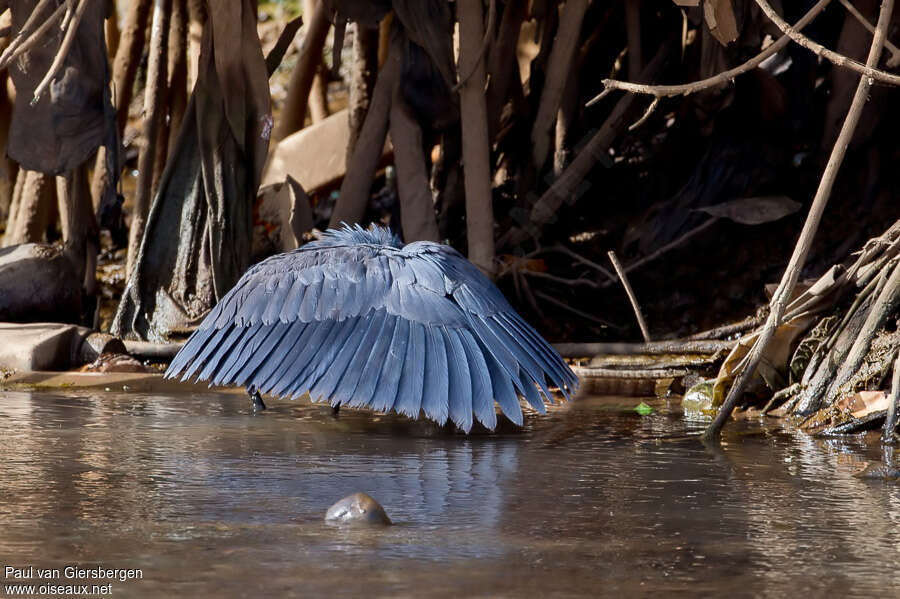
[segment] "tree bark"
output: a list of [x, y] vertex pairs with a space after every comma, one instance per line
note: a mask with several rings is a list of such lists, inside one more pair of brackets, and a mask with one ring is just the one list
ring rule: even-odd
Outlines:
[[351, 67], [351, 76], [349, 84], [349, 126], [350, 132], [347, 151], [347, 161], [348, 165], [352, 156], [370, 105], [378, 69], [378, 29], [369, 29], [356, 23], [353, 45], [353, 61]]
[[[329, 114], [327, 100], [327, 83], [323, 74], [323, 65], [320, 59], [313, 79], [309, 94], [309, 100], [308, 104], [309, 112], [312, 123], [317, 123], [325, 119]], [[317, 0], [303, 0], [303, 15], [313, 15], [315, 11]]]
[[296, 65], [292, 73], [280, 121], [274, 132], [273, 139], [278, 141], [303, 128], [305, 123], [306, 111], [312, 85], [322, 59], [323, 47], [330, 25], [323, 2], [318, 0], [309, 20]]
[[350, 224], [359, 222], [363, 219], [370, 195], [372, 185], [377, 167], [382, 154], [388, 129], [389, 117], [394, 90], [400, 77], [402, 58], [402, 48], [396, 38], [391, 46], [386, 62], [378, 75], [372, 97], [372, 101], [361, 130], [356, 146], [348, 164], [347, 173], [342, 183], [335, 209], [330, 220], [330, 227], [338, 227], [343, 222]]
[[518, 61], [516, 56], [522, 25], [526, 17], [528, 5], [527, 0], [509, 0], [504, 9], [496, 42], [492, 45], [488, 60], [488, 72], [490, 76], [490, 82], [488, 92], [487, 108], [489, 121], [490, 139], [494, 139], [496, 133], [503, 107], [508, 99], [508, 89], [513, 76], [513, 69], [518, 69]]
[[[144, 45], [145, 33], [151, 0], [134, 0], [130, 5], [124, 27], [118, 40], [113, 63], [113, 103], [116, 110], [117, 140], [122, 138], [127, 120], [129, 108], [131, 102], [134, 82]], [[98, 207], [104, 191], [110, 178], [108, 170], [106, 148], [101, 146], [98, 150], [91, 182], [91, 193], [95, 212]]]
[[390, 116], [390, 130], [391, 140], [394, 151], [398, 190], [401, 208], [401, 219], [404, 241], [408, 243], [421, 240], [440, 241], [435, 216], [434, 205], [423, 152], [423, 139], [421, 127], [411, 115], [403, 102], [397, 85], [395, 91]]
[[188, 17], [189, 21], [188, 30], [187, 69], [187, 87], [189, 94], [193, 91], [195, 85], [198, 77], [198, 69], [202, 38], [204, 25], [207, 19], [206, 10], [206, 0], [188, 0]]
[[92, 206], [87, 174], [87, 167], [86, 163], [63, 176], [56, 177], [57, 206], [59, 210], [60, 222], [66, 254], [73, 266], [78, 279], [82, 281], [82, 287], [87, 297], [93, 297], [96, 293], [96, 268], [99, 249], [99, 232]]
[[187, 0], [173, 0], [168, 43], [168, 64], [167, 68], [169, 96], [169, 115], [167, 148], [173, 148], [186, 110], [189, 92], [188, 87], [188, 29], [189, 25]]
[[531, 135], [532, 147], [532, 164], [537, 171], [543, 166], [549, 151], [551, 130], [556, 119], [569, 73], [569, 68], [577, 47], [584, 15], [589, 4], [589, 0], [567, 0], [561, 14], [559, 26], [548, 61], [547, 73]]
[[484, 35], [483, 8], [481, 0], [460, 0], [457, 4], [460, 46], [458, 73], [473, 73], [460, 89], [462, 140], [462, 153], [464, 168], [464, 183], [466, 195], [466, 213], [468, 252], [469, 260], [487, 274], [493, 274], [495, 254], [493, 232], [494, 219], [493, 214], [491, 172], [486, 101], [484, 90], [485, 82], [485, 67], [479, 55], [480, 44]]
[[143, 135], [145, 144], [140, 152], [138, 162], [138, 177], [130, 228], [126, 270], [126, 279], [132, 272], [143, 237], [152, 198], [152, 188], [156, 150], [163, 110], [161, 105], [166, 81], [166, 55], [170, 0], [154, 0], [154, 5], [148, 63], [147, 84], [145, 90]]
[[3, 247], [25, 243], [35, 243], [44, 241], [46, 231], [50, 221], [53, 201], [53, 189], [50, 176], [34, 171], [19, 169], [13, 201], [7, 223], [6, 232], [3, 241]]

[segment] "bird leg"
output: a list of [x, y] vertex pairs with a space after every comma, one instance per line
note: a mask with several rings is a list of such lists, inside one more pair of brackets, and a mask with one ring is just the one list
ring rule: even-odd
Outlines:
[[339, 403], [332, 406], [332, 414], [333, 418], [337, 418], [339, 415], [341, 404]]
[[247, 389], [251, 403], [253, 413], [267, 409], [258, 390], [255, 386], [252, 386]]

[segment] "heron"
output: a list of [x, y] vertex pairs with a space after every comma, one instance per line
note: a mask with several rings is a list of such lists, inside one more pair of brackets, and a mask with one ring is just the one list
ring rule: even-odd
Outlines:
[[261, 394], [294, 399], [308, 393], [312, 402], [328, 401], [336, 411], [342, 406], [397, 413], [416, 419], [423, 415], [442, 426], [450, 421], [467, 434], [476, 420], [492, 431], [498, 422], [494, 402], [508, 419], [520, 426], [524, 423], [520, 395], [535, 411], [546, 413], [545, 401], [555, 403], [550, 388], [555, 386], [568, 401], [577, 388], [579, 380], [559, 354], [512, 308], [498, 288], [475, 266], [450, 246], [423, 240], [404, 245], [389, 229], [377, 226], [366, 228], [345, 225], [340, 229], [329, 229], [317, 240], [254, 264], [215, 306], [175, 356], [165, 377], [247, 387], [254, 410], [266, 409]]

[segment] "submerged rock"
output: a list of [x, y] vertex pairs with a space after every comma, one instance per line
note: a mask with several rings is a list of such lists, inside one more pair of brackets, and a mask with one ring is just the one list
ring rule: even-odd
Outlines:
[[686, 416], [714, 416], [718, 407], [722, 402], [721, 392], [716, 389], [716, 379], [711, 379], [697, 383], [686, 392], [682, 401], [682, 405]]
[[896, 480], [900, 479], [900, 469], [881, 462], [872, 462], [867, 465], [860, 471], [854, 474], [855, 478], [885, 480]]
[[328, 509], [325, 518], [325, 522], [340, 524], [388, 525], [392, 524], [383, 507], [374, 499], [366, 493], [359, 492], [339, 500]]

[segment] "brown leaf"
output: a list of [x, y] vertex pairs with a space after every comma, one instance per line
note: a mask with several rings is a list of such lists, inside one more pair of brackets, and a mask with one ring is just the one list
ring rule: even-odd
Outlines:
[[725, 218], [741, 224], [750, 225], [756, 225], [776, 221], [796, 212], [801, 208], [801, 204], [790, 199], [785, 196], [765, 196], [759, 197], [743, 198], [697, 209], [697, 210], [719, 218]]
[[705, 0], [704, 5], [704, 15], [707, 26], [710, 32], [722, 45], [726, 45], [738, 38], [737, 25], [732, 5], [730, 0]]

